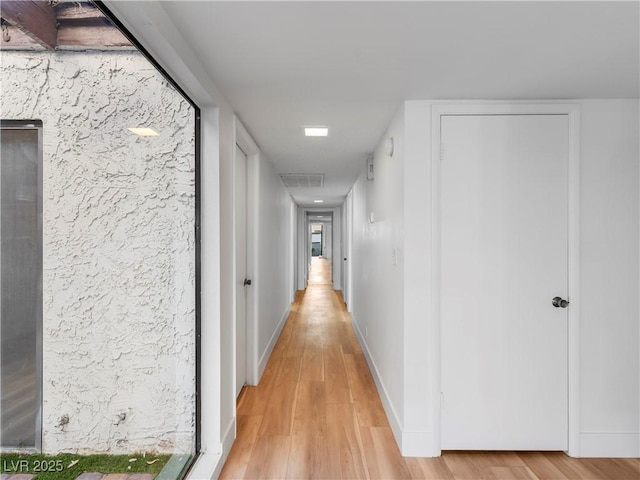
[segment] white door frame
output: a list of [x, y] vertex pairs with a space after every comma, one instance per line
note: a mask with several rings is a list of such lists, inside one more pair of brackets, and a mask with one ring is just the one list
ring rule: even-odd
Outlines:
[[[247, 287], [246, 328], [246, 350], [247, 354], [246, 363], [247, 368], [246, 381], [248, 385], [257, 385], [259, 378], [257, 306], [257, 293], [259, 286], [257, 279], [258, 274], [257, 261], [257, 245], [256, 236], [258, 232], [257, 216], [258, 188], [258, 166], [260, 150], [238, 118], [234, 115], [234, 156], [236, 143], [247, 156], [247, 223], [246, 234], [247, 256], [246, 264], [247, 278], [252, 279], [252, 285]], [[235, 203], [234, 206], [233, 278], [236, 279], [236, 246]], [[237, 323], [235, 307], [233, 320], [234, 330], [234, 379], [236, 378], [235, 349], [237, 344], [236, 335], [236, 327]], [[238, 285], [234, 280], [233, 293], [233, 306], [236, 302]], [[235, 186], [236, 169], [234, 157], [233, 167], [233, 181]]]
[[440, 168], [441, 150], [441, 127], [440, 116], [445, 115], [548, 115], [558, 114], [569, 115], [568, 203], [568, 297], [571, 301], [568, 316], [568, 456], [580, 456], [579, 387], [579, 309], [580, 305], [579, 288], [579, 237], [580, 125], [580, 106], [576, 104], [542, 102], [538, 103], [495, 102], [489, 103], [477, 102], [432, 104], [431, 127], [431, 185], [432, 189], [431, 218], [432, 231], [431, 236], [431, 304], [429, 324], [432, 335], [429, 351], [429, 376], [432, 380], [430, 392], [431, 408], [429, 414], [433, 427], [433, 454], [441, 455], [441, 319], [440, 312], [441, 278], [441, 172]]
[[352, 281], [353, 277], [352, 272], [352, 253], [353, 231], [353, 190], [350, 190], [345, 200], [343, 214], [344, 218], [343, 227], [343, 232], [344, 244], [342, 257], [348, 259], [343, 264], [344, 273], [343, 288], [345, 294], [344, 299], [348, 312], [352, 312]]
[[337, 290], [342, 290], [341, 280], [342, 278], [342, 255], [341, 246], [339, 240], [342, 233], [341, 207], [298, 207], [298, 251], [296, 256], [297, 286], [298, 291], [306, 288], [308, 279], [309, 269], [311, 258], [311, 248], [309, 224], [307, 212], [329, 212], [332, 214], [331, 225], [332, 225], [331, 232], [332, 276], [333, 288]]

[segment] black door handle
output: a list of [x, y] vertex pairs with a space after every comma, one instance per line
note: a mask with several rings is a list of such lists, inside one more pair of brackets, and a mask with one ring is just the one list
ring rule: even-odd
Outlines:
[[552, 305], [557, 308], [565, 308], [569, 305], [569, 301], [565, 300], [560, 297], [554, 297], [552, 300]]

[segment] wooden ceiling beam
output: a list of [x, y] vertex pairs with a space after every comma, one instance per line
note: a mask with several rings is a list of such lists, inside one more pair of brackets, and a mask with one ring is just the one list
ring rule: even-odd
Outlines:
[[116, 27], [105, 25], [89, 25], [67, 26], [64, 24], [59, 28], [58, 39], [58, 46], [63, 49], [96, 48], [124, 48], [126, 47], [133, 48], [128, 39]]
[[105, 16], [98, 8], [91, 4], [85, 3], [72, 3], [60, 3], [55, 8], [58, 23], [76, 21], [82, 21], [100, 19], [105, 19]]
[[13, 0], [0, 2], [0, 16], [7, 22], [13, 25], [27, 36], [48, 50], [54, 50], [57, 44], [57, 23], [55, 11], [48, 2], [44, 0]]
[[26, 35], [20, 30], [11, 24], [3, 23], [2, 26], [2, 39], [0, 43], [0, 50], [18, 50], [41, 51], [46, 49], [41, 44], [36, 42], [31, 38]]

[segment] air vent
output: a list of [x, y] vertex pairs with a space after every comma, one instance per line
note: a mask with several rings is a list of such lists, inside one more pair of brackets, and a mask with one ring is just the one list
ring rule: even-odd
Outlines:
[[294, 188], [322, 188], [324, 181], [324, 174], [281, 174], [280, 176], [287, 187]]

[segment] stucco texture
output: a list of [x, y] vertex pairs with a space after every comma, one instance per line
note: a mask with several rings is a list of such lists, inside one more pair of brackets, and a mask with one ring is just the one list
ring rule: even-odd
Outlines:
[[[0, 113], [3, 119], [40, 119], [43, 124], [43, 452], [191, 452], [195, 427], [195, 139], [194, 108], [137, 52], [5, 52], [0, 53]], [[151, 127], [161, 135], [155, 137], [138, 137], [126, 129], [140, 126]]]

